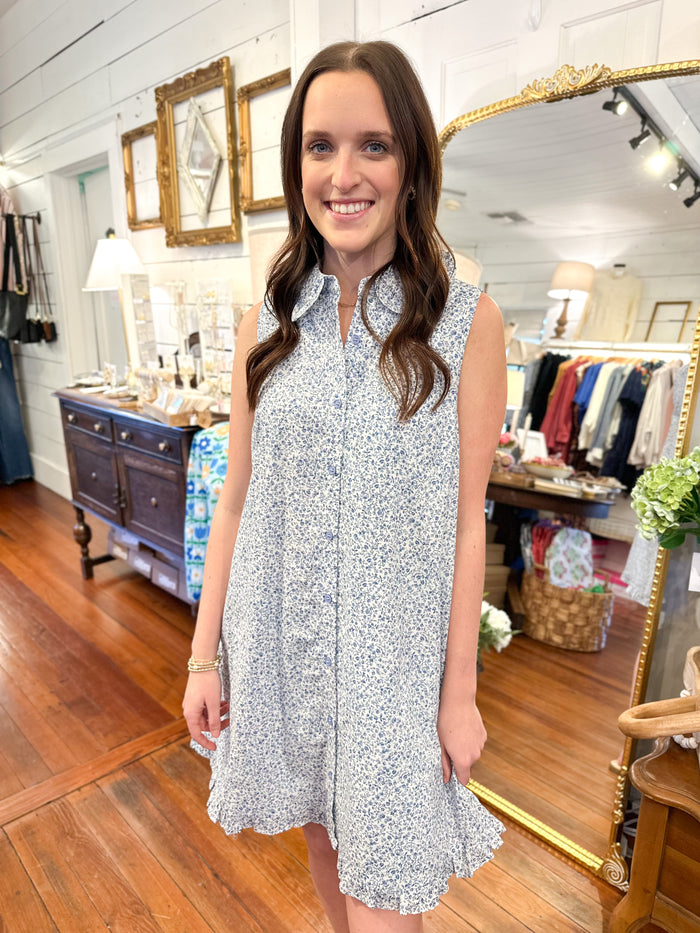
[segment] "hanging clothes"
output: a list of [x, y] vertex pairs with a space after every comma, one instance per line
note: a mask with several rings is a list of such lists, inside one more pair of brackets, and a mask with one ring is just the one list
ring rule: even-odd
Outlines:
[[680, 361], [675, 361], [659, 368], [652, 374], [639, 417], [632, 447], [628, 459], [628, 463], [640, 469], [644, 468], [658, 462], [669, 427], [673, 408], [673, 396], [674, 374], [682, 365]]
[[[33, 474], [32, 464], [22, 422], [21, 413], [14, 375], [12, 356], [9, 341], [0, 337], [0, 483], [9, 484], [22, 479], [31, 478]], [[17, 282], [13, 265], [7, 270], [2, 267], [5, 250], [4, 238], [7, 218], [11, 217], [12, 224], [17, 213], [9, 193], [0, 185], [0, 235], [3, 239], [0, 250], [0, 282], [3, 281], [4, 270], [8, 272], [8, 289], [16, 289]], [[18, 248], [24, 251], [24, 242], [20, 232]], [[13, 228], [17, 236], [17, 226]]]
[[580, 357], [562, 364], [559, 369], [561, 377], [558, 385], [555, 389], [541, 425], [541, 432], [544, 433], [548, 450], [551, 455], [559, 455], [562, 459], [566, 460], [568, 456], [572, 438], [573, 422], [573, 401], [578, 385], [577, 377], [582, 366], [587, 363], [587, 358]]
[[532, 431], [539, 431], [548, 406], [550, 392], [555, 383], [559, 366], [569, 358], [563, 355], [547, 353], [542, 361], [533, 393], [529, 411], [532, 416], [531, 427]]
[[618, 400], [623, 386], [634, 364], [617, 365], [608, 382], [605, 397], [602, 404], [598, 420], [586, 456], [586, 461], [593, 466], [600, 467], [608, 451], [612, 447], [619, 425], [621, 410]]
[[622, 411], [619, 428], [613, 446], [606, 456], [600, 471], [601, 476], [615, 476], [630, 492], [635, 483], [640, 471], [626, 462], [633, 443], [640, 410], [643, 403], [653, 364], [645, 363], [637, 366], [630, 372], [619, 396], [619, 401]]

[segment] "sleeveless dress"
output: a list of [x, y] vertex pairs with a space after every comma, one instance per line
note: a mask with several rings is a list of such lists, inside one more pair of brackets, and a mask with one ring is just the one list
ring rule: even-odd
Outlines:
[[[453, 873], [466, 878], [491, 857], [504, 828], [454, 776], [444, 785], [436, 725], [450, 609], [455, 546], [459, 461], [457, 391], [461, 362], [479, 291], [452, 278], [449, 300], [431, 341], [453, 373], [450, 394], [433, 414], [439, 387], [408, 423], [398, 423], [396, 404], [378, 372], [379, 345], [366, 329], [356, 308], [345, 347], [339, 332], [337, 280], [314, 268], [305, 282], [293, 313], [302, 333], [298, 346], [263, 385], [252, 431], [252, 475], [235, 546], [222, 625], [222, 684], [231, 707], [230, 722], [210, 756], [212, 769], [209, 815], [232, 835], [248, 827], [271, 835], [312, 821], [324, 825], [338, 854], [340, 889], [372, 907], [418, 913], [434, 908]], [[399, 275], [390, 267], [375, 284], [366, 306], [371, 325], [383, 339], [396, 323], [403, 296]], [[278, 325], [265, 305], [259, 313], [258, 340], [266, 339]]]

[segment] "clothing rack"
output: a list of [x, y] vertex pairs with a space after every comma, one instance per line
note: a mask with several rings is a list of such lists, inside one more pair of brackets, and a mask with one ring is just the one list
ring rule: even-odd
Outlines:
[[666, 362], [679, 359], [684, 363], [690, 362], [691, 350], [689, 344], [665, 344], [610, 342], [568, 342], [553, 340], [541, 345], [543, 351], [553, 353], [560, 352], [577, 355], [587, 355], [637, 358], [662, 360]]

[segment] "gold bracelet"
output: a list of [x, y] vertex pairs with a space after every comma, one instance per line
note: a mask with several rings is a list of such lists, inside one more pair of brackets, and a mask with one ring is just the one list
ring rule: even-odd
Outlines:
[[187, 664], [187, 668], [189, 672], [200, 672], [218, 670], [221, 662], [221, 655], [217, 654], [216, 658], [209, 660], [203, 660], [190, 657]]

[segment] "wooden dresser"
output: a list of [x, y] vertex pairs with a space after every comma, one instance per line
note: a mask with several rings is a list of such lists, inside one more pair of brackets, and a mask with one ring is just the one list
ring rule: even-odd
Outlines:
[[[86, 579], [93, 576], [93, 566], [114, 558], [114, 553], [91, 558], [88, 548], [92, 534], [83, 512], [87, 510], [108, 522], [114, 530], [109, 538], [127, 546], [115, 549], [119, 556], [129, 556], [134, 551], [134, 566], [150, 575], [149, 566], [163, 567], [163, 587], [180, 596], [185, 594], [178, 577], [184, 566], [184, 533], [186, 478], [189, 449], [198, 427], [169, 427], [133, 411], [120, 408], [106, 400], [63, 388], [55, 393], [59, 400], [68, 460], [73, 503], [77, 518], [73, 536], [80, 547], [82, 572]], [[173, 570], [168, 583], [168, 567]]]
[[700, 771], [695, 750], [684, 750], [671, 739], [658, 739], [654, 752], [634, 763], [630, 773], [632, 782], [642, 795], [629, 889], [612, 914], [609, 930], [613, 933], [642, 930], [649, 921], [672, 933], [696, 933], [700, 928]]

